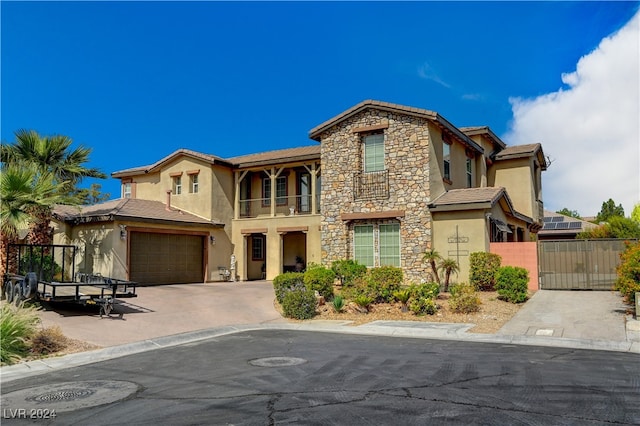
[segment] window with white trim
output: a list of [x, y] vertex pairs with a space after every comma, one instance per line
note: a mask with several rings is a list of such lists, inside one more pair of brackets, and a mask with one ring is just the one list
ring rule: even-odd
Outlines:
[[[287, 176], [280, 176], [276, 178], [276, 205], [287, 205]], [[263, 206], [270, 206], [271, 198], [271, 179], [267, 177], [262, 179], [262, 190]]]
[[190, 184], [189, 189], [190, 187], [190, 193], [198, 193], [199, 187], [199, 185], [198, 174], [192, 174], [190, 175], [189, 176], [190, 180]]
[[374, 229], [373, 225], [354, 225], [354, 259], [360, 264], [370, 267], [374, 267]]
[[451, 147], [447, 142], [443, 143], [443, 178], [450, 181], [451, 179]]
[[176, 195], [180, 195], [182, 192], [182, 185], [181, 176], [177, 176], [173, 177], [173, 194]]
[[381, 133], [377, 133], [364, 136], [364, 171], [365, 173], [385, 170], [384, 143], [384, 135]]
[[126, 182], [128, 183], [123, 183], [122, 188], [122, 198], [131, 198], [132, 196], [132, 183], [130, 182]]
[[380, 266], [391, 266], [400, 267], [400, 227], [399, 223], [391, 223], [387, 224], [379, 224], [379, 240]]
[[353, 254], [354, 260], [368, 267], [387, 266], [391, 266], [400, 267], [401, 262], [400, 247], [400, 224], [396, 222], [394, 223], [364, 224], [354, 225]]

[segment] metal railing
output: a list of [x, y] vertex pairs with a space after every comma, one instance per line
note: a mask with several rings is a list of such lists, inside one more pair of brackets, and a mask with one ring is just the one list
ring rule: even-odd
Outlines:
[[[293, 196], [276, 197], [275, 214], [288, 216], [299, 215], [320, 214], [320, 197], [316, 195], [316, 212], [312, 211], [312, 195], [297, 195]], [[258, 199], [252, 199], [240, 200], [240, 205], [239, 218], [248, 218], [271, 215], [271, 199], [260, 198]]]
[[362, 173], [355, 173], [353, 177], [354, 179], [354, 199], [357, 200], [380, 199], [389, 198], [389, 177], [388, 170], [383, 170], [381, 171]]

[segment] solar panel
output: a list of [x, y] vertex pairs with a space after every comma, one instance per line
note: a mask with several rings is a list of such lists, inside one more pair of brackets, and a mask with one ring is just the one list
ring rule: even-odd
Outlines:
[[552, 218], [552, 222], [563, 222], [564, 220], [564, 216], [555, 216]]
[[557, 229], [569, 229], [569, 223], [567, 222], [563, 222], [561, 223], [557, 223]]
[[582, 227], [582, 223], [578, 222], [571, 222], [569, 225], [569, 229], [581, 229]]
[[548, 223], [546, 222], [551, 222], [553, 218], [551, 217], [544, 217], [543, 220], [543, 222]]
[[543, 227], [543, 230], [551, 230], [556, 229], [556, 223], [545, 223]]

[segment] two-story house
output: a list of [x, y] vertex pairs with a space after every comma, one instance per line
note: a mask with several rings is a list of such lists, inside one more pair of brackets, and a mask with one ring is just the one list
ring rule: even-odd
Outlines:
[[377, 101], [365, 101], [310, 130], [309, 137], [320, 145], [257, 153], [226, 159], [185, 149], [178, 150], [151, 165], [114, 172], [112, 176], [121, 180], [122, 198], [82, 209], [57, 208], [57, 241], [78, 244], [84, 254], [80, 272], [92, 272], [145, 283], [204, 282], [225, 279], [224, 271], [231, 269], [238, 280], [271, 279], [284, 271], [297, 270], [311, 262], [329, 265], [336, 259], [354, 259], [368, 266], [391, 265], [402, 267], [409, 282], [424, 279], [429, 268], [422, 258], [430, 247], [460, 263], [460, 277], [467, 277], [469, 252], [488, 251], [490, 241], [529, 241], [542, 225], [541, 173], [547, 166], [540, 144], [507, 147], [488, 127], [457, 128], [435, 112]]
[[548, 167], [540, 144], [508, 147], [487, 127], [457, 128], [436, 112], [389, 103], [369, 100], [362, 102], [310, 130], [310, 137], [321, 143], [321, 161], [323, 169], [323, 183], [321, 195], [322, 215], [322, 253], [325, 264], [337, 259], [350, 258], [369, 266], [391, 265], [401, 267], [409, 281], [419, 281], [425, 278], [429, 268], [422, 258], [426, 250], [435, 249], [441, 256], [455, 259], [460, 264], [460, 277], [468, 278], [469, 254], [476, 251], [489, 251], [489, 243], [495, 241], [529, 241], [541, 226], [543, 214], [541, 184], [541, 172]]

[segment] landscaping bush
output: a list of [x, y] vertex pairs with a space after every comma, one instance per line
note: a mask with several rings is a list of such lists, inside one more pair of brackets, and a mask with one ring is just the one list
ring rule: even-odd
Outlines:
[[475, 252], [470, 254], [470, 271], [469, 278], [470, 282], [477, 290], [484, 291], [494, 291], [495, 287], [495, 278], [502, 259], [499, 255], [493, 253], [481, 252]]
[[332, 306], [335, 312], [339, 313], [343, 310], [344, 306], [344, 300], [342, 296], [338, 295], [337, 295], [333, 298], [332, 302]]
[[306, 287], [317, 292], [327, 300], [329, 300], [333, 295], [333, 286], [335, 279], [335, 272], [323, 266], [316, 266], [304, 272], [304, 283]]
[[43, 328], [36, 332], [30, 339], [30, 353], [37, 355], [46, 355], [57, 352], [65, 348], [67, 344], [67, 339], [63, 334], [59, 326], [53, 326], [51, 327]]
[[496, 276], [496, 290], [500, 299], [508, 301], [512, 303], [522, 303], [528, 299], [528, 283], [529, 279], [528, 272], [526, 269], [519, 267], [505, 266], [498, 269]]
[[421, 297], [416, 298], [412, 298], [409, 307], [412, 312], [417, 315], [422, 315], [427, 314], [432, 315], [436, 313], [438, 308], [436, 303], [433, 298]]
[[368, 291], [369, 296], [373, 298], [375, 302], [390, 302], [394, 300], [393, 293], [401, 288], [403, 281], [403, 274], [402, 269], [391, 266], [383, 266], [381, 267], [373, 268], [369, 270], [365, 278], [367, 283]]
[[409, 288], [412, 298], [428, 298], [435, 299], [438, 297], [440, 290], [440, 285], [436, 282], [430, 282], [432, 283], [412, 284]]
[[37, 309], [33, 307], [16, 306], [8, 303], [3, 303], [0, 309], [0, 362], [3, 364], [12, 364], [28, 353], [28, 338], [34, 333], [36, 325], [39, 321], [36, 311]]
[[365, 275], [367, 271], [367, 267], [358, 263], [357, 261], [353, 260], [337, 260], [332, 263], [331, 268], [334, 273], [339, 280], [342, 286], [350, 286], [356, 278], [361, 277]]
[[366, 295], [362, 294], [360, 294], [354, 298], [354, 302], [359, 306], [368, 310], [369, 306], [373, 303], [374, 299]]
[[298, 284], [297, 286], [285, 292], [282, 304], [283, 313], [286, 317], [300, 320], [313, 318], [316, 314], [316, 310], [317, 300], [314, 291], [305, 287], [303, 284]]
[[461, 313], [466, 313], [477, 312], [480, 308], [481, 301], [477, 295], [475, 286], [471, 284], [463, 283], [452, 285], [449, 290], [451, 295], [449, 299], [449, 306], [452, 312]]
[[304, 274], [297, 272], [287, 272], [274, 277], [273, 284], [276, 297], [279, 303], [282, 304], [285, 296], [287, 292], [299, 285], [304, 285]]
[[640, 291], [640, 241], [635, 243], [627, 243], [625, 250], [620, 255], [621, 262], [616, 269], [617, 273], [617, 278], [613, 287], [622, 294], [626, 302], [635, 306], [635, 293]]

